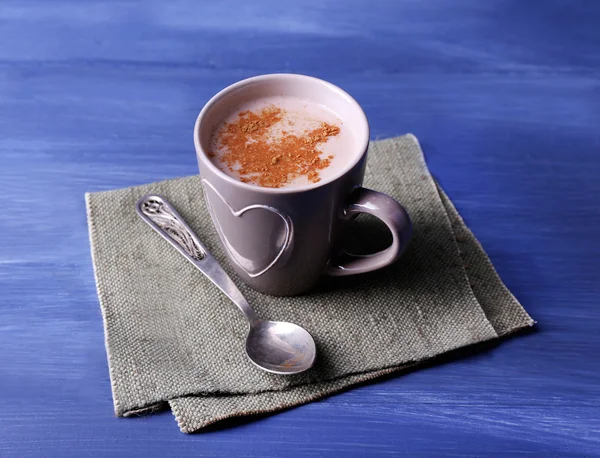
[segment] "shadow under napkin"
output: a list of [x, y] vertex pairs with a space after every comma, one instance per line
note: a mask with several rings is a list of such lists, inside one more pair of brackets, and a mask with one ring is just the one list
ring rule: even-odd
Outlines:
[[534, 324], [530, 317], [502, 283], [487, 256], [443, 192], [431, 178], [414, 135], [371, 143], [365, 185], [393, 196], [405, 205], [414, 223], [414, 238], [401, 261], [383, 270], [355, 277], [327, 279], [312, 293], [294, 298], [277, 298], [263, 295], [236, 281], [260, 317], [297, 323], [310, 331], [318, 347], [318, 361], [310, 372], [287, 378], [262, 372], [248, 362], [243, 351], [247, 323], [230, 301], [137, 217], [134, 206], [138, 198], [150, 192], [162, 194], [172, 203], [234, 279], [202, 199], [199, 178], [190, 177], [119, 190], [86, 195], [92, 252], [103, 318], [116, 415], [125, 416], [168, 401], [182, 431], [191, 432], [225, 418], [274, 411], [305, 403], [356, 384], [402, 369], [448, 351], [501, 336]]

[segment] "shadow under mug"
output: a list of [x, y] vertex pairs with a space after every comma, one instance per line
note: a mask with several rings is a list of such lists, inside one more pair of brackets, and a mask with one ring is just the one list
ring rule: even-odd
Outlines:
[[[207, 103], [198, 116], [194, 129], [194, 140], [204, 194], [213, 222], [223, 244], [230, 262], [238, 275], [253, 288], [261, 292], [274, 295], [296, 295], [310, 290], [322, 275], [342, 276], [358, 274], [382, 268], [394, 262], [401, 256], [410, 240], [412, 229], [410, 219], [404, 208], [390, 196], [362, 187], [369, 140], [369, 128], [367, 119], [361, 107], [351, 96], [338, 87], [317, 78], [294, 74], [269, 74], [243, 80], [222, 90]], [[345, 127], [352, 129], [356, 141], [349, 161], [337, 174], [303, 187], [284, 188], [267, 188], [241, 182], [225, 174], [212, 163], [207, 154], [210, 149], [210, 138], [214, 129], [224, 117], [242, 103], [258, 98], [276, 95], [291, 96], [327, 106], [340, 117]], [[382, 220], [392, 233], [392, 244], [387, 248], [374, 254], [357, 256], [344, 252], [341, 243], [345, 224], [359, 213], [368, 213]]]

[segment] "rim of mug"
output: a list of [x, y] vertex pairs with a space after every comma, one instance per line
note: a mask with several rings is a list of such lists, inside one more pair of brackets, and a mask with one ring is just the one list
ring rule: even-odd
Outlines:
[[[215, 173], [228, 182], [243, 189], [272, 194], [289, 194], [313, 190], [327, 185], [343, 176], [355, 167], [365, 155], [369, 144], [370, 132], [368, 121], [363, 109], [351, 95], [339, 87], [325, 80], [307, 75], [288, 73], [272, 73], [246, 78], [226, 87], [213, 96], [205, 105], [197, 117], [194, 128], [194, 143], [197, 155], [203, 156], [205, 164]], [[303, 186], [272, 188], [242, 182], [226, 174], [213, 164], [200, 144], [200, 128], [202, 120], [209, 110], [231, 91], [257, 81], [270, 79], [295, 79], [307, 81], [322, 85], [346, 99], [357, 110], [362, 126], [356, 126], [358, 139], [357, 154], [339, 173], [315, 183]]]

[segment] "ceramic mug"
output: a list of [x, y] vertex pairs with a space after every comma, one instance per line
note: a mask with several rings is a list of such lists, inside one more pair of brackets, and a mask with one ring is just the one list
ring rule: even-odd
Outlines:
[[[274, 295], [293, 295], [305, 292], [313, 287], [322, 275], [342, 276], [358, 274], [382, 268], [396, 261], [404, 251], [410, 239], [412, 230], [409, 216], [401, 204], [387, 195], [362, 187], [369, 141], [369, 125], [363, 110], [351, 96], [338, 87], [317, 78], [294, 74], [269, 74], [243, 80], [223, 89], [206, 104], [197, 118], [194, 129], [194, 140], [204, 194], [213, 222], [227, 253], [228, 258], [238, 275], [253, 288], [261, 292]], [[216, 125], [230, 112], [242, 103], [255, 98], [276, 95], [288, 95], [325, 105], [338, 115], [346, 128], [351, 128], [357, 141], [350, 162], [335, 175], [299, 188], [268, 188], [242, 182], [225, 174], [212, 163], [207, 154], [210, 149], [210, 137]], [[382, 220], [392, 233], [392, 244], [382, 251], [366, 256], [361, 256], [345, 253], [341, 245], [342, 233], [347, 222], [360, 213], [368, 213]]]

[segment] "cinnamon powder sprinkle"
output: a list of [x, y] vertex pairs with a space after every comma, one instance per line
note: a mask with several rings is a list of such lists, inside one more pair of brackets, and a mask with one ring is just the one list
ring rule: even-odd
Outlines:
[[270, 105], [257, 112], [249, 111], [240, 112], [234, 122], [224, 124], [216, 134], [217, 146], [223, 152], [219, 158], [222, 163], [240, 176], [240, 181], [265, 187], [278, 188], [303, 175], [311, 182], [315, 183], [321, 180], [319, 171], [329, 166], [333, 157], [321, 158], [322, 153], [317, 147], [340, 133], [340, 127], [323, 122], [313, 129], [308, 129], [298, 136], [282, 129], [276, 136], [272, 133], [271, 128], [282, 121], [286, 112], [280, 108]]

